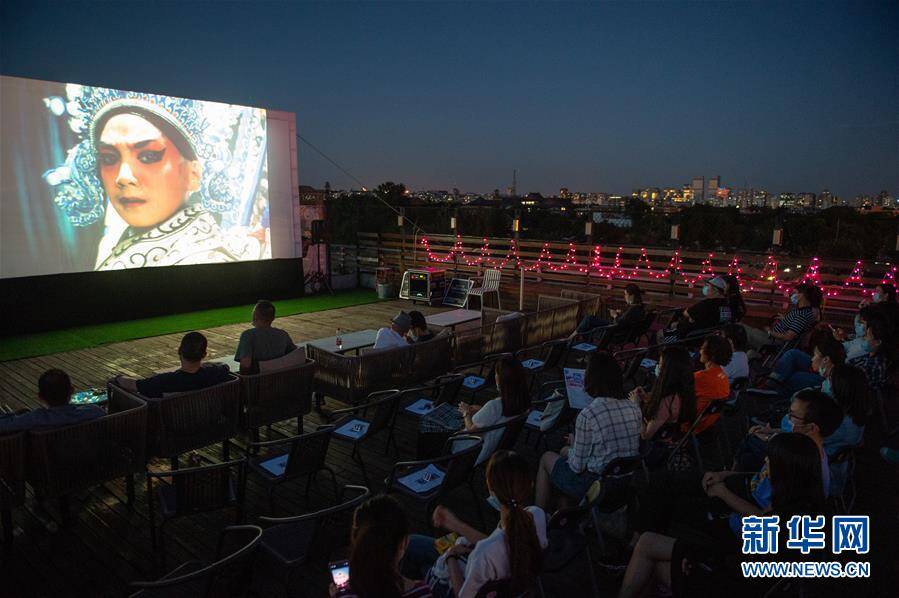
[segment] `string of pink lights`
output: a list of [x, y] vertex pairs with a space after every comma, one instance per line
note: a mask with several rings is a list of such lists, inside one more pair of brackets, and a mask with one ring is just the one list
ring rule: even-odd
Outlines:
[[[582, 274], [593, 274], [611, 280], [631, 280], [648, 279], [681, 281], [691, 287], [716, 274], [727, 274], [737, 277], [743, 292], [774, 289], [787, 295], [797, 283], [810, 282], [822, 288], [828, 298], [843, 295], [869, 295], [873, 290], [866, 286], [863, 279], [865, 268], [862, 260], [858, 260], [841, 285], [822, 285], [819, 258], [813, 257], [806, 268], [796, 265], [803, 275], [787, 279], [781, 277], [781, 273], [791, 273], [790, 267], [781, 270], [776, 256], [769, 254], [757, 278], [753, 278], [744, 271], [745, 261], [735, 254], [727, 267], [716, 271], [713, 261], [716, 254], [710, 253], [701, 261], [699, 272], [691, 273], [684, 270], [680, 248], [674, 250], [667, 265], [661, 270], [653, 268], [646, 247], [641, 248], [640, 254], [631, 266], [625, 266], [622, 258], [623, 248], [618, 246], [610, 265], [603, 264], [603, 246], [594, 245], [589, 263], [581, 263], [578, 259], [578, 251], [575, 243], [569, 243], [565, 258], [555, 259], [548, 242], [544, 243], [535, 261], [528, 263], [523, 260], [515, 239], [510, 239], [508, 250], [502, 258], [493, 257], [488, 238], [484, 238], [481, 246], [467, 254], [461, 236], [457, 236], [448, 254], [440, 255], [433, 251], [427, 237], [422, 237], [420, 242], [426, 252], [430, 262], [445, 263], [457, 262], [469, 266], [480, 266], [503, 269], [508, 265], [530, 272], [548, 271], [553, 272], [574, 272]], [[897, 266], [886, 264], [887, 269], [882, 278], [881, 283], [896, 284]]]

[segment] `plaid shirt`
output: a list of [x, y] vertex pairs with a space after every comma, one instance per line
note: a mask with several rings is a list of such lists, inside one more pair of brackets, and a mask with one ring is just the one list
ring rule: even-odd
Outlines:
[[616, 458], [632, 456], [638, 452], [642, 419], [641, 409], [631, 400], [597, 397], [577, 416], [573, 442], [568, 454], [568, 464], [573, 472], [580, 473], [586, 470], [599, 475], [608, 463]]
[[878, 353], [873, 355], [866, 353], [847, 361], [847, 363], [862, 370], [865, 374], [872, 389], [879, 390], [886, 386], [889, 380], [889, 374], [886, 360]]

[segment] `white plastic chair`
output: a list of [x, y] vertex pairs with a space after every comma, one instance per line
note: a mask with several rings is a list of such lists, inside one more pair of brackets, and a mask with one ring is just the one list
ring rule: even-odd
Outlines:
[[[502, 272], [498, 269], [489, 269], [485, 271], [481, 287], [472, 288], [469, 293], [469, 299], [472, 295], [480, 297], [480, 308], [483, 309], [483, 299], [485, 294], [490, 293], [496, 293], [497, 301], [497, 307], [501, 309], [500, 289], [499, 291]], [[466, 299], [466, 309], [468, 301]]]

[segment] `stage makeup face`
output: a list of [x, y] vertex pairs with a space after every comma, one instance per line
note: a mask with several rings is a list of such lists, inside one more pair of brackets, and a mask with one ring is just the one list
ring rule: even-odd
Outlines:
[[99, 136], [98, 151], [98, 164], [101, 181], [114, 209], [133, 228], [151, 228], [165, 221], [182, 208], [190, 194], [198, 190], [200, 185], [200, 166], [198, 162], [186, 159], [174, 143], [149, 121], [135, 114], [123, 113], [111, 117], [105, 125]]

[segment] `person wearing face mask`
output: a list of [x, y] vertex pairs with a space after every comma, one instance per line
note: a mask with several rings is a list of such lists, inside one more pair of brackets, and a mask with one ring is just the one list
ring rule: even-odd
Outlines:
[[532, 468], [522, 456], [512, 451], [501, 451], [493, 455], [487, 466], [486, 481], [489, 496], [487, 502], [500, 513], [499, 526], [488, 535], [467, 524], [448, 508], [439, 505], [434, 511], [432, 518], [434, 527], [445, 529], [459, 536], [454, 546], [438, 557], [433, 538], [418, 535], [412, 537], [403, 569], [407, 576], [415, 578], [425, 575], [436, 597], [473, 598], [482, 586], [491, 581], [506, 579], [512, 584], [510, 595], [517, 596], [525, 594], [531, 589], [542, 566], [543, 550], [548, 546], [546, 513], [538, 506], [528, 506], [533, 489]]
[[794, 291], [790, 296], [791, 307], [784, 316], [775, 320], [773, 324], [762, 329], [755, 328], [744, 324], [746, 330], [749, 346], [756, 350], [767, 344], [794, 340], [812, 329], [820, 318], [820, 309], [823, 296], [821, 291], [817, 286], [807, 283], [800, 283], [795, 287]]
[[679, 313], [673, 328], [660, 331], [659, 343], [668, 342], [673, 342], [696, 330], [708, 329], [733, 320], [731, 301], [728, 297], [728, 283], [723, 277], [715, 276], [708, 280], [702, 287], [703, 299], [690, 307]]
[[848, 361], [847, 363], [862, 370], [865, 374], [872, 389], [879, 390], [887, 386], [890, 380], [889, 369], [895, 360], [893, 354], [894, 349], [891, 332], [891, 328], [885, 318], [877, 317], [872, 314], [865, 327], [864, 344], [864, 353]]
[[778, 391], [781, 396], [785, 398], [790, 396], [799, 390], [810, 387], [821, 388], [823, 392], [830, 394], [830, 384], [829, 380], [831, 369], [835, 365], [844, 363], [846, 356], [844, 346], [824, 330], [815, 333], [812, 343], [813, 351], [811, 356], [797, 348], [785, 352], [776, 362], [773, 369], [768, 378], [768, 386]]

